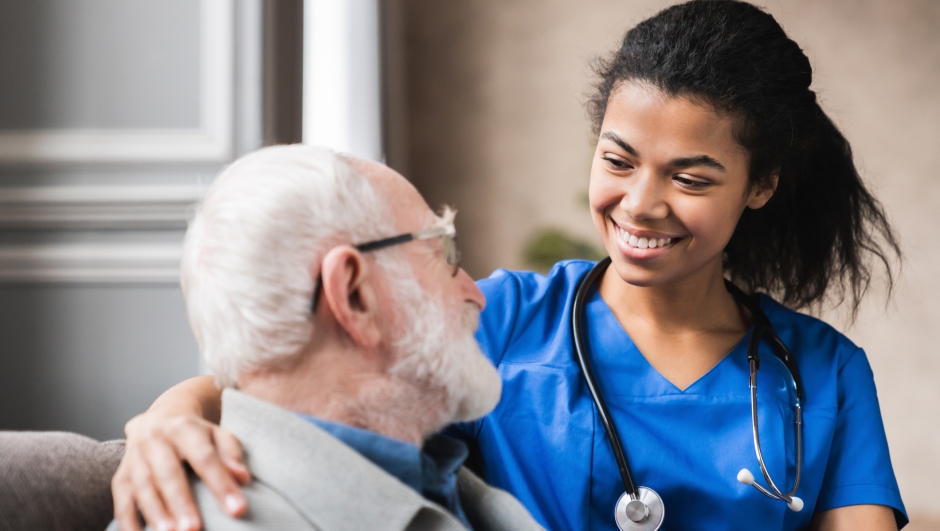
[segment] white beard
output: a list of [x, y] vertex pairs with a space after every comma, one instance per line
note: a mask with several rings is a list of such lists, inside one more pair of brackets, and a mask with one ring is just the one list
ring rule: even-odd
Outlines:
[[437, 415], [441, 427], [450, 423], [474, 420], [490, 412], [498, 403], [501, 392], [501, 378], [493, 365], [482, 353], [474, 336], [479, 320], [479, 309], [471, 303], [465, 303], [460, 321], [449, 316], [445, 305], [428, 294], [410, 274], [394, 277], [392, 290], [403, 318], [399, 321], [404, 329], [395, 339], [393, 345], [397, 359], [389, 371], [393, 377], [407, 382], [431, 396], [442, 396], [439, 412], [435, 410], [435, 404], [427, 404], [424, 414]]

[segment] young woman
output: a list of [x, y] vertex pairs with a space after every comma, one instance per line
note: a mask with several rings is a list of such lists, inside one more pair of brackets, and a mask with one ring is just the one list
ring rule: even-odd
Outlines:
[[[768, 13], [741, 1], [693, 1], [666, 9], [627, 32], [621, 47], [603, 63], [591, 109], [598, 138], [589, 190], [593, 219], [611, 259], [598, 265], [575, 260], [558, 264], [548, 275], [500, 271], [478, 284], [488, 299], [477, 338], [504, 378], [503, 400], [482, 420], [451, 430], [469, 443], [486, 480], [515, 494], [548, 529], [654, 529], [663, 511], [662, 529], [761, 529], [892, 530], [907, 523], [889, 456], [871, 371], [864, 352], [827, 324], [793, 311], [835, 299], [856, 309], [870, 282], [872, 263], [887, 265], [899, 248], [879, 204], [867, 191], [854, 165], [849, 144], [816, 102], [809, 59]], [[186, 458], [234, 513], [245, 510], [232, 477], [246, 478], [234, 440], [196, 416], [217, 420], [218, 394], [205, 379], [181, 384], [128, 426], [128, 455], [115, 481], [116, 508], [127, 515], [136, 500], [149, 519], [193, 513], [177, 460]], [[573, 344], [578, 342], [607, 412], [595, 404]], [[620, 496], [642, 484], [640, 506]], [[592, 270], [578, 313], [574, 313], [577, 290]], [[771, 496], [760, 493], [743, 470], [760, 471], [757, 481]], [[625, 474], [614, 453], [622, 447], [629, 472]], [[747, 292], [768, 293], [750, 298], [738, 293], [725, 279]], [[611, 438], [603, 417], [608, 417], [622, 445]], [[761, 462], [754, 450], [759, 429]], [[584, 329], [573, 335], [572, 321]]]

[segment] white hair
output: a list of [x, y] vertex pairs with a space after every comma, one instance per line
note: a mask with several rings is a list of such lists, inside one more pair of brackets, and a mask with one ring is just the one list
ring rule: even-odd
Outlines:
[[373, 240], [385, 224], [374, 221], [390, 219], [372, 184], [340, 156], [325, 148], [301, 145], [267, 147], [240, 158], [223, 171], [209, 189], [185, 235], [181, 268], [181, 281], [191, 325], [207, 365], [220, 386], [237, 386], [239, 374], [287, 362], [301, 353], [314, 331], [310, 313], [315, 280], [323, 257], [333, 245]]

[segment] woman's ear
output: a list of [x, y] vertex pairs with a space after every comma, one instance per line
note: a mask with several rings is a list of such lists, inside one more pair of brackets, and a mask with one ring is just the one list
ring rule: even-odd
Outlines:
[[375, 286], [375, 269], [371, 268], [360, 252], [351, 246], [343, 245], [331, 249], [324, 258], [321, 265], [322, 289], [321, 304], [332, 313], [334, 319], [354, 342], [365, 347], [375, 347], [381, 342], [381, 331], [379, 326], [377, 297]]
[[774, 174], [764, 179], [760, 182], [751, 186], [749, 193], [747, 207], [753, 209], [758, 209], [764, 206], [771, 198], [776, 190], [779, 179], [778, 175]]

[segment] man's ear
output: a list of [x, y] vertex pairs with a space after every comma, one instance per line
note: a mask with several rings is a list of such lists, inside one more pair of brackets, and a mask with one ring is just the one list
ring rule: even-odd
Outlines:
[[371, 268], [360, 252], [351, 246], [345, 245], [333, 248], [324, 257], [321, 267], [323, 301], [332, 313], [334, 318], [354, 342], [365, 347], [376, 347], [381, 340], [381, 332], [378, 323], [378, 308], [376, 292], [374, 284], [374, 268]]
[[747, 207], [753, 209], [758, 209], [764, 206], [772, 197], [777, 187], [779, 179], [778, 174], [774, 174], [751, 186], [747, 203]]

